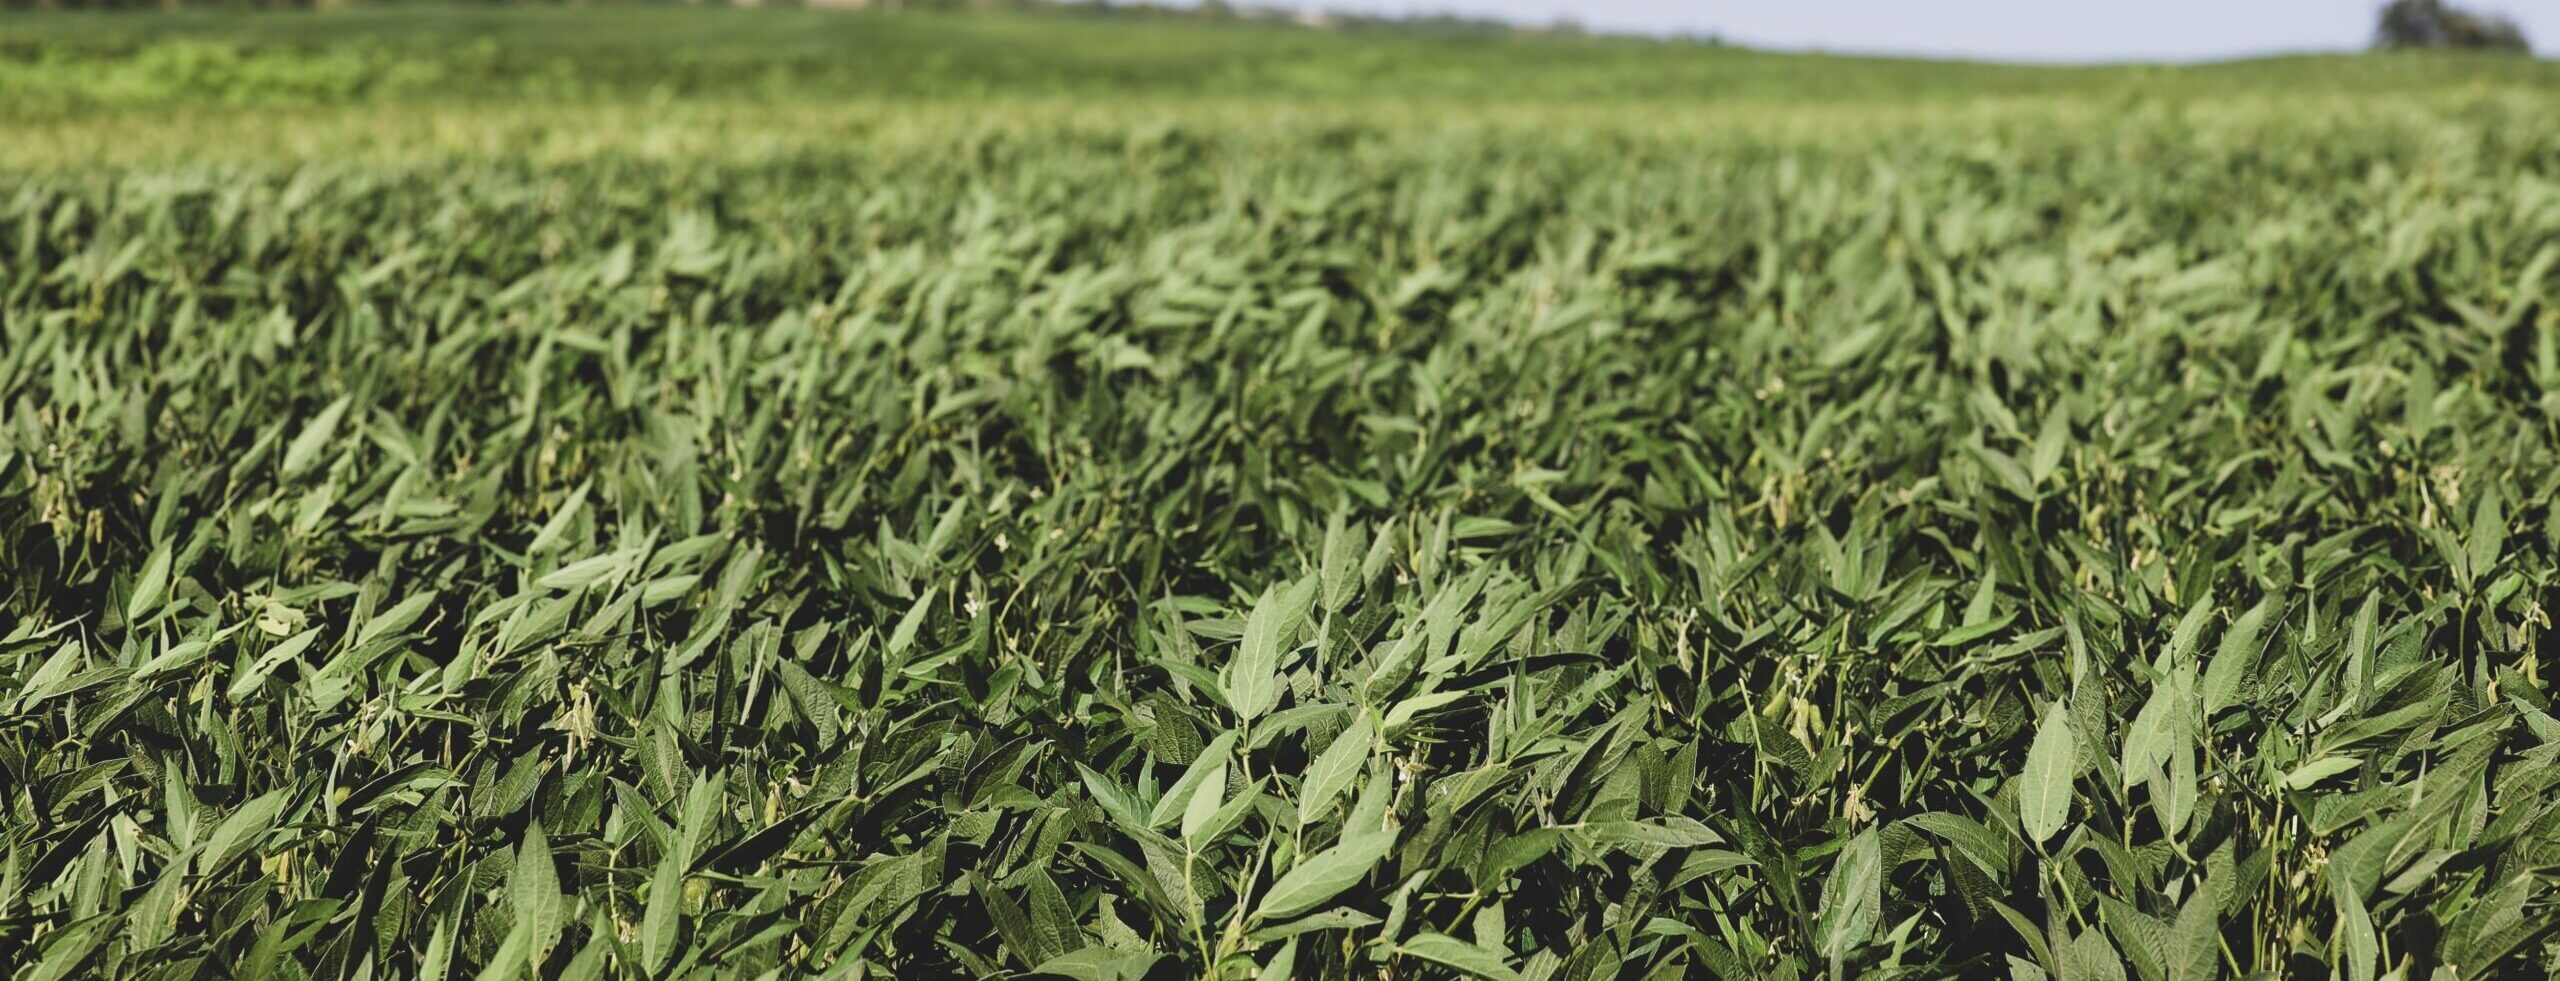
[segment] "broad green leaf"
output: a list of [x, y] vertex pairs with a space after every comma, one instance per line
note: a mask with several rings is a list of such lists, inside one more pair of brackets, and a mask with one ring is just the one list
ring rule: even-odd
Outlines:
[[1237, 732], [1230, 731], [1221, 734], [1202, 749], [1185, 771], [1155, 804], [1148, 816], [1147, 826], [1151, 828], [1162, 827], [1172, 822], [1192, 805], [1192, 799], [1201, 786], [1215, 778], [1222, 783], [1226, 769], [1226, 763], [1238, 739]]
[[364, 623], [356, 632], [355, 645], [362, 646], [383, 638], [397, 635], [413, 626], [439, 596], [434, 590], [423, 590], [410, 595], [391, 607], [378, 612]]
[[1162, 955], [1149, 951], [1124, 951], [1101, 947], [1086, 947], [1044, 961], [1032, 970], [1032, 975], [1065, 977], [1085, 981], [1135, 981], [1145, 976]]
[[173, 558], [172, 545], [165, 542], [155, 548], [136, 577], [126, 608], [125, 616], [127, 623], [140, 623], [159, 610], [168, 588]]
[[1823, 889], [1822, 953], [1836, 962], [1867, 941], [1881, 914], [1882, 856], [1877, 832], [1871, 827], [1851, 839], [1841, 852]]
[[222, 868], [239, 855], [254, 850], [271, 830], [290, 799], [286, 790], [276, 790], [249, 800], [224, 818], [206, 839], [203, 851], [206, 858], [200, 865], [208, 875]]
[[2164, 654], [2160, 669], [2165, 671], [2175, 664], [2187, 661], [2197, 652], [2204, 630], [2209, 626], [2212, 613], [2216, 608], [2213, 595], [2206, 593], [2193, 602], [2174, 627], [2170, 643]]
[[1381, 923], [1377, 917], [1355, 910], [1338, 907], [1252, 931], [1249, 936], [1255, 943], [1274, 943], [1307, 933], [1330, 930], [1357, 930]]
[[22, 976], [30, 981], [56, 981], [77, 976], [90, 965], [90, 959], [114, 933], [115, 918], [108, 915], [98, 915], [79, 920], [44, 935], [31, 951], [21, 951], [34, 954], [32, 963]]
[[2285, 789], [2298, 790], [2306, 789], [2330, 777], [2355, 770], [2361, 765], [2361, 761], [2352, 757], [2331, 756], [2312, 761], [2296, 768], [2281, 779], [2281, 784]]
[[1229, 704], [1241, 718], [1249, 720], [1270, 710], [1278, 698], [1282, 657], [1314, 599], [1317, 580], [1306, 577], [1285, 587], [1275, 586], [1266, 590], [1246, 619], [1244, 633], [1238, 652], [1224, 674], [1224, 688]]
[[2029, 467], [2032, 482], [2039, 486], [2048, 482], [2057, 471], [2071, 440], [2070, 418], [2068, 411], [2058, 406], [2047, 411], [2041, 428], [2032, 446]]
[[539, 820], [528, 823], [525, 839], [519, 848], [509, 884], [509, 895], [518, 927], [528, 933], [526, 950], [527, 966], [537, 970], [559, 941], [563, 927], [562, 899], [553, 856]]
[[1290, 918], [1317, 908], [1362, 880], [1389, 854], [1396, 837], [1389, 833], [1370, 833], [1350, 836], [1339, 845], [1309, 855], [1274, 882], [1258, 903], [1254, 913], [1256, 921], [1267, 922]]
[[1471, 692], [1463, 690], [1438, 692], [1411, 697], [1400, 701], [1388, 710], [1382, 728], [1388, 738], [1392, 739], [1400, 735], [1425, 713], [1441, 708], [1466, 698]]
[[1375, 731], [1371, 715], [1365, 710], [1356, 713], [1353, 721], [1309, 765], [1300, 783], [1296, 821], [1302, 826], [1322, 818], [1342, 792], [1350, 786], [1371, 754]]
[[2124, 959], [2101, 931], [2092, 928], [2079, 934], [2063, 949], [2061, 977], [2067, 981], [2127, 981]]
[[681, 850], [672, 850], [662, 855], [652, 875], [646, 896], [639, 943], [644, 968], [654, 973], [665, 966], [680, 942], [679, 933], [685, 913], [684, 888], [688, 858]]
[[1320, 574], [1322, 608], [1330, 613], [1343, 610], [1355, 596], [1365, 577], [1360, 572], [1360, 561], [1367, 548], [1363, 526], [1346, 524], [1344, 512], [1336, 511], [1329, 520], [1323, 545]]
[[289, 480], [300, 477], [317, 462], [321, 453], [334, 438], [341, 419], [352, 403], [352, 396], [342, 396], [327, 405], [311, 418], [289, 445], [282, 459], [282, 476]]
[[1205, 777], [1197, 781], [1189, 795], [1180, 826], [1182, 837], [1196, 843], [1201, 831], [1206, 828], [1221, 806], [1225, 803], [1226, 777], [1225, 759], [1221, 758]]
[[2030, 841], [2045, 842], [2060, 831], [2069, 818], [2074, 794], [2073, 785], [2077, 767], [2077, 750], [2068, 711], [2060, 700], [2049, 704], [2039, 723], [2019, 783], [2019, 803], [2021, 823]]
[[2504, 510], [2497, 485], [2492, 482], [2482, 490], [2474, 505], [2471, 527], [2464, 541], [2468, 566], [2466, 578], [2477, 580], [2493, 571], [2503, 553], [2508, 531]]
[[1083, 783], [1107, 816], [1125, 830], [1140, 830], [1153, 826], [1146, 808], [1108, 777], [1080, 763], [1076, 765]]
[[2165, 682], [2154, 689], [2125, 731], [2120, 768], [2124, 789], [2139, 786], [2157, 776], [2175, 747], [2175, 720], [2171, 717], [2178, 709], [2175, 689]]
[[2263, 644], [2262, 635], [2278, 600], [2271, 594], [2235, 620], [2225, 635], [2217, 652], [2205, 669], [2200, 690], [2204, 715], [2210, 718], [2241, 701], [2254, 684], [2253, 676]]
[[1396, 945], [1397, 952], [1403, 955], [1439, 964], [1467, 975], [1499, 981], [1523, 981], [1522, 976], [1507, 964], [1505, 955], [1444, 934], [1424, 933]]
[[2220, 915], [2210, 889], [2197, 889], [2181, 907], [2171, 932], [2170, 955], [2167, 959], [2169, 981], [2208, 981], [2219, 976], [2222, 954]]
[[1580, 836], [1594, 844], [1617, 845], [1641, 845], [1672, 849], [1704, 847], [1723, 843], [1724, 839], [1694, 819], [1676, 816], [1645, 820], [1615, 820], [1583, 823], [1578, 829]]
[[1287, 981], [1297, 976], [1296, 960], [1298, 948], [1297, 940], [1293, 938], [1283, 942], [1279, 951], [1262, 965], [1256, 975], [1256, 979], [1270, 979], [1270, 981]]

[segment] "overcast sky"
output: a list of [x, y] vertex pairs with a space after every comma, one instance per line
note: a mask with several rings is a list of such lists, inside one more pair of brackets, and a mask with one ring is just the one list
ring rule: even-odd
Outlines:
[[[2215, 59], [2268, 53], [2356, 49], [2368, 43], [2381, 0], [1749, 0], [1312, 0], [1263, 0], [1262, 5], [1386, 13], [1449, 12], [1544, 24], [1566, 14], [1591, 28], [1625, 32], [1710, 34], [1752, 46], [2011, 60], [2071, 61]], [[2478, 0], [2466, 6], [2505, 13], [2519, 23], [2541, 53], [2560, 52], [2560, 0]]]

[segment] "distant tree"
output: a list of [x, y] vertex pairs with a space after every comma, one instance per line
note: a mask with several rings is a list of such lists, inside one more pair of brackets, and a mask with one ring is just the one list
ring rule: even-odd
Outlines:
[[2374, 46], [2383, 49], [2416, 48], [2464, 48], [2522, 52], [2531, 50], [2520, 29], [2505, 16], [2470, 11], [2447, 5], [2440, 0], [2393, 0], [2382, 8]]

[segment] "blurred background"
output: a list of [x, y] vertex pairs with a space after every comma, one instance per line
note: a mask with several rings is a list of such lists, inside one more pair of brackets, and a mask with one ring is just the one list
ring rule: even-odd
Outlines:
[[[726, 5], [893, 11], [1031, 10], [1134, 13], [1199, 19], [1280, 22], [1306, 27], [1404, 26], [1450, 30], [1597, 32], [1718, 42], [1773, 49], [2036, 62], [2174, 61], [2352, 50], [2369, 45], [2446, 46], [2527, 51], [2560, 35], [2560, 3], [2490, 3], [2474, 9], [2433, 0], [2393, 0], [2379, 13], [2367, 0], [2269, 0], [2238, 4], [2200, 0], [2055, 4], [2024, 0], [1972, 0], [1919, 4], [1881, 0], [1805, 0], [1801, 2], [1736, 2], [1712, 0], [1273, 0], [1258, 3], [1223, 0], [727, 0]], [[0, 10], [326, 9], [360, 5], [338, 0], [4, 0]]]
[[[1321, 4], [1084, 0], [737, 0], [731, 3], [354, 3], [344, 0], [191, 3], [184, 0], [0, 0], [0, 111], [35, 113], [171, 103], [311, 104], [430, 97], [518, 95], [541, 101], [627, 95], [838, 99], [850, 96], [1122, 95], [1354, 98], [1500, 95], [1522, 100], [1654, 99], [1729, 104], [1755, 96], [1902, 100], [2109, 91], [2143, 99], [2270, 88], [2295, 95], [2398, 91], [2448, 80], [2494, 87], [2538, 86], [2556, 77], [2533, 51], [2560, 39], [2560, 3], [2466, 5], [2435, 0], [2281, 0], [2236, 4], [2194, 0], [2059, 5], [2010, 0], [1910, 4], [1871, 0], [1747, 4], [1640, 0], [1331, 0]], [[2397, 53], [2389, 59], [2339, 61], [2369, 50]]]
[[[1957, 0], [1925, 4], [1886, 0], [1803, 0], [1799, 2], [1740, 2], [1699, 0], [1343, 0], [1320, 8], [1388, 16], [1490, 19], [1509, 24], [1709, 39], [1773, 49], [2046, 62], [2133, 60], [2179, 61], [2358, 49], [2378, 39], [2375, 5], [2361, 0], [2260, 0], [2244, 3], [2180, 0], [2049, 3], [2032, 0]], [[2405, 43], [2523, 47], [2532, 39], [2560, 39], [2560, 3], [2492, 5], [2468, 12], [2429, 2], [2395, 3], [2393, 39]]]

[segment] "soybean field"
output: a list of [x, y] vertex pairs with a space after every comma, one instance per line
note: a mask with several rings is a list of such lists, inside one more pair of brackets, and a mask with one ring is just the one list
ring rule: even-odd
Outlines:
[[2174, 67], [2030, 68], [1767, 54], [1695, 43], [1310, 29], [1067, 13], [878, 13], [654, 7], [7, 16], [0, 52], [0, 966], [23, 978], [1941, 978], [2539, 977], [2560, 959], [2560, 727], [2546, 650], [2560, 582], [2560, 74], [2550, 62], [2406, 53]]

